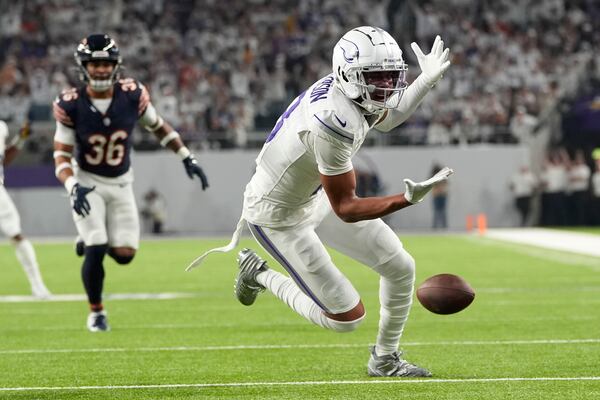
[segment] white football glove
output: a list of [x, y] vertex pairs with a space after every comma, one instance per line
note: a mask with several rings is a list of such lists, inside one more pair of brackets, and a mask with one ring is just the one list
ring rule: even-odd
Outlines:
[[448, 61], [449, 53], [449, 48], [443, 49], [444, 43], [438, 34], [435, 39], [429, 54], [425, 55], [416, 42], [411, 43], [411, 47], [416, 56], [422, 72], [427, 79], [428, 83], [432, 86], [440, 80], [450, 65], [450, 61]]
[[427, 193], [431, 190], [433, 186], [443, 181], [447, 180], [450, 175], [452, 175], [454, 171], [451, 168], [445, 167], [437, 173], [432, 177], [424, 181], [420, 182], [415, 182], [409, 179], [404, 179], [404, 181], [406, 188], [404, 195], [408, 202], [414, 204], [421, 202]]

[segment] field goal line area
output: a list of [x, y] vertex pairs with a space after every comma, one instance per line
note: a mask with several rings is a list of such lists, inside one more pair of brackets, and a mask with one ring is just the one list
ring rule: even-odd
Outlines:
[[88, 390], [117, 390], [140, 389], [167, 389], [190, 388], [208, 388], [253, 387], [286, 386], [314, 386], [337, 385], [360, 385], [385, 384], [389, 385], [408, 384], [432, 384], [455, 383], [488, 383], [519, 382], [578, 381], [600, 381], [600, 376], [583, 376], [581, 377], [511, 377], [487, 378], [443, 379], [404, 379], [392, 378], [384, 380], [380, 379], [336, 381], [299, 381], [277, 382], [247, 382], [213, 383], [172, 384], [140, 385], [132, 385], [86, 386], [44, 387], [16, 387], [0, 388], [0, 391], [65, 391]]

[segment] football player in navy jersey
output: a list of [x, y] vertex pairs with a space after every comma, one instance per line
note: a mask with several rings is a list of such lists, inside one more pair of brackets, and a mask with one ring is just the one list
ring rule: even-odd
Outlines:
[[161, 145], [170, 149], [181, 157], [187, 174], [190, 178], [199, 177], [203, 191], [208, 187], [207, 178], [194, 156], [183, 143], [178, 133], [158, 115], [152, 104], [148, 91], [141, 83], [132, 79], [119, 79], [119, 73], [122, 60], [116, 42], [106, 34], [92, 34], [80, 42], [74, 55], [84, 86], [63, 91], [53, 103], [53, 111], [56, 121], [56, 130], [54, 141], [55, 174], [64, 185], [70, 196], [74, 219], [79, 235], [85, 244], [83, 265], [81, 272], [91, 311], [87, 320], [87, 328], [93, 332], [110, 330], [102, 302], [102, 289], [105, 274], [103, 264], [105, 254], [111, 256], [118, 264], [129, 264], [134, 257], [139, 243], [139, 218], [132, 187], [133, 176], [130, 163], [133, 130], [137, 122], [156, 135]]

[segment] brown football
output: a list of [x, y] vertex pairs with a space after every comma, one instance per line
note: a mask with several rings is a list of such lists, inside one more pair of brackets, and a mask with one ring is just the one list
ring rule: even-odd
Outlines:
[[416, 294], [419, 301], [427, 310], [437, 314], [451, 314], [456, 313], [466, 308], [473, 302], [475, 295], [473, 288], [462, 278], [456, 275], [450, 274], [439, 274], [426, 279], [417, 289]]

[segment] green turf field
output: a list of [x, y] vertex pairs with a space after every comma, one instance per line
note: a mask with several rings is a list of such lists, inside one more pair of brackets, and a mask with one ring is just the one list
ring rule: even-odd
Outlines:
[[[44, 302], [0, 302], [0, 399], [305, 399], [600, 399], [600, 259], [569, 255], [466, 236], [404, 236], [404, 245], [417, 259], [417, 282], [437, 273], [450, 272], [464, 276], [478, 292], [475, 301], [469, 309], [453, 316], [440, 316], [429, 313], [415, 303], [403, 340], [406, 358], [433, 371], [434, 379], [374, 379], [367, 376], [368, 345], [374, 341], [378, 322], [377, 275], [338, 253], [333, 257], [359, 289], [368, 314], [358, 331], [341, 335], [312, 326], [265, 292], [250, 309], [237, 303], [231, 292], [236, 269], [234, 253], [210, 257], [202, 268], [186, 274], [182, 269], [199, 253], [228, 239], [145, 241], [132, 265], [123, 267], [107, 260], [105, 293], [186, 293], [193, 297], [164, 300], [106, 300], [112, 332], [91, 334], [85, 328], [87, 307], [84, 301]], [[70, 244], [36, 244], [38, 255], [47, 285], [55, 294], [83, 294], [79, 273], [80, 260], [73, 253]], [[27, 282], [8, 244], [0, 245], [0, 295], [29, 295]], [[246, 238], [240, 245], [254, 244]]]

